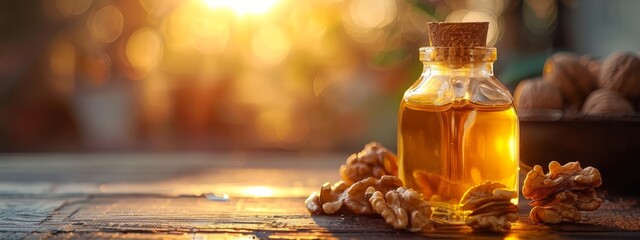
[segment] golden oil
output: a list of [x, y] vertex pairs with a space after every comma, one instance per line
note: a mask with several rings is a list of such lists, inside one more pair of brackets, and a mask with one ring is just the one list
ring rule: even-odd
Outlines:
[[453, 223], [463, 220], [465, 214], [457, 211], [460, 199], [466, 190], [487, 181], [496, 181], [516, 190], [518, 185], [518, 126], [517, 115], [512, 105], [500, 106], [479, 106], [466, 101], [457, 102], [443, 107], [415, 106], [403, 101], [400, 111], [399, 148], [400, 161], [399, 174], [406, 186], [422, 193], [424, 198], [436, 207], [434, 218], [440, 217], [443, 222]]
[[[519, 140], [519, 132], [518, 119], [511, 94], [493, 75], [492, 64], [495, 59], [495, 48], [462, 48], [453, 50], [457, 58], [453, 61], [449, 61], [441, 54], [451, 54], [452, 50], [440, 48], [426, 47], [421, 49], [421, 58], [425, 65], [424, 72], [418, 81], [406, 91], [399, 108], [398, 139], [399, 176], [408, 187], [420, 192], [433, 208], [432, 220], [452, 224], [463, 224], [467, 213], [460, 210], [459, 201], [467, 189], [488, 181], [498, 182], [518, 192]], [[517, 203], [517, 198], [511, 201]]]

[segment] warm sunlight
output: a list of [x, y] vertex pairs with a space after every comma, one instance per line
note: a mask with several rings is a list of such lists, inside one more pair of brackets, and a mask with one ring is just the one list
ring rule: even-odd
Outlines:
[[212, 8], [227, 8], [233, 11], [239, 15], [252, 14], [261, 14], [265, 13], [273, 6], [279, 1], [277, 0], [204, 0], [205, 3]]
[[243, 192], [246, 196], [261, 197], [272, 197], [276, 194], [273, 188], [266, 186], [251, 186], [249, 187], [244, 188]]

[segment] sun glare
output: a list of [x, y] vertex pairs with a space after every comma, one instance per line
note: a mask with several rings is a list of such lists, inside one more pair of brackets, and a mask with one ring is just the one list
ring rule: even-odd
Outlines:
[[231, 10], [239, 15], [252, 14], [261, 14], [265, 13], [273, 6], [279, 1], [277, 0], [204, 0], [205, 3], [210, 7], [214, 9], [222, 8], [226, 8]]
[[243, 191], [244, 195], [256, 197], [272, 197], [276, 194], [273, 188], [266, 186], [251, 186], [250, 187], [246, 187]]

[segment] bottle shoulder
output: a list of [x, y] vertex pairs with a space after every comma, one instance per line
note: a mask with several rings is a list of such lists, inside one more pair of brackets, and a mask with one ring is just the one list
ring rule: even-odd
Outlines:
[[475, 105], [494, 106], [511, 106], [514, 100], [508, 89], [496, 78], [492, 75], [437, 75], [423, 74], [410, 88], [405, 91], [403, 101], [410, 105], [444, 106], [456, 102], [470, 102]]

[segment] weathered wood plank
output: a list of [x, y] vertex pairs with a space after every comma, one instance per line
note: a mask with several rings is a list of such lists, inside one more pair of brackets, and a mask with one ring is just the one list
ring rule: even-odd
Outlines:
[[3, 233], [0, 233], [0, 239], [38, 239], [46, 240], [69, 239], [129, 239], [133, 240], [144, 239], [166, 239], [170, 240], [193, 239], [199, 240], [214, 239], [245, 239], [249, 240], [262, 239], [367, 239], [365, 240], [374, 239], [480, 239], [478, 240], [491, 239], [638, 239], [638, 234], [633, 232], [620, 232], [612, 233], [608, 232], [596, 233], [536, 233], [534, 232], [525, 234], [511, 233], [500, 234], [484, 233], [472, 233], [452, 235], [448, 234], [418, 233], [420, 234], [398, 232], [393, 234], [365, 233], [315, 233], [311, 234], [307, 233], [259, 233], [255, 234], [233, 233], [130, 233], [108, 232], [79, 232], [73, 233], [64, 232], [60, 233], [37, 233], [26, 235], [6, 235], [7, 237], [3, 238]]
[[51, 215], [51, 213], [63, 206], [68, 199], [42, 199], [20, 198], [0, 198], [0, 231], [5, 232], [31, 232], [37, 230], [42, 222], [45, 222]]
[[175, 240], [200, 239], [204, 240], [209, 239], [259, 239], [257, 236], [248, 234], [217, 233], [131, 233], [109, 232], [80, 232], [76, 233], [64, 232], [59, 233], [35, 233], [24, 238], [27, 239], [55, 240], [62, 239], [118, 239], [141, 240]]
[[95, 154], [70, 154], [49, 156], [31, 155], [0, 155], [0, 195], [31, 194], [136, 194], [198, 195], [209, 192], [220, 194], [225, 193], [234, 196], [250, 196], [250, 192], [245, 191], [246, 187], [265, 186], [272, 186], [272, 194], [283, 197], [302, 197], [317, 189], [326, 181], [339, 181], [338, 169], [346, 157], [341, 155], [291, 155], [265, 154], [261, 155], [207, 154], [164, 154], [160, 155], [144, 154], [105, 155]]
[[[597, 212], [585, 213], [582, 223], [566, 223], [549, 226], [532, 223], [527, 216], [529, 208], [521, 197], [520, 219], [507, 234], [477, 233], [464, 226], [438, 226], [434, 229], [416, 234], [393, 230], [378, 216], [335, 215], [331, 216], [312, 216], [306, 211], [303, 201], [310, 192], [317, 191], [323, 181], [338, 181], [337, 167], [345, 160], [343, 155], [312, 158], [296, 156], [281, 156], [266, 154], [258, 158], [254, 155], [235, 156], [230, 154], [184, 155], [84, 155], [80, 154], [38, 158], [33, 156], [0, 156], [0, 239], [77, 239], [93, 238], [166, 239], [248, 238], [356, 238], [361, 239], [384, 238], [472, 238], [476, 239], [505, 238], [628, 238], [640, 238], [640, 206], [636, 198], [610, 199]], [[212, 201], [198, 195], [207, 192], [231, 195], [230, 201]], [[265, 198], [254, 198], [248, 196], [274, 196]]]
[[[99, 196], [91, 199], [85, 204], [68, 204], [46, 222], [40, 230], [52, 232], [130, 232], [153, 233], [231, 233], [254, 234], [259, 233], [272, 235], [293, 236], [329, 236], [335, 234], [344, 234], [357, 233], [361, 234], [404, 235], [405, 232], [391, 229], [378, 215], [359, 216], [351, 215], [310, 215], [305, 209], [302, 198], [236, 198], [226, 202], [212, 201], [199, 197], [151, 197], [121, 196], [117, 197]], [[527, 207], [523, 205], [521, 209], [521, 219], [513, 227], [509, 234], [528, 235], [554, 235], [572, 232], [614, 232], [623, 230], [632, 231], [640, 230], [631, 225], [620, 226], [618, 222], [629, 217], [636, 218], [640, 217], [639, 207], [635, 205], [625, 210], [626, 215], [621, 215], [619, 211], [610, 211], [619, 207], [617, 202], [605, 202], [603, 208], [608, 209], [588, 214], [583, 223], [568, 223], [550, 226], [532, 223], [527, 216]], [[449, 226], [439, 225], [434, 229], [420, 234], [434, 237], [463, 236], [475, 233], [465, 226]], [[609, 219], [606, 221], [597, 221], [597, 219]]]
[[548, 226], [532, 223], [526, 215], [527, 206], [521, 205], [521, 220], [514, 224], [512, 230], [505, 234], [491, 234], [474, 232], [465, 226], [449, 226], [437, 225], [435, 229], [416, 234], [393, 230], [378, 216], [356, 216], [352, 215], [312, 216], [305, 209], [302, 198], [235, 198], [225, 202], [207, 200], [203, 197], [169, 197], [134, 195], [122, 195], [112, 196], [102, 195], [88, 198], [63, 199], [59, 198], [2, 198], [0, 238], [18, 238], [29, 237], [51, 239], [74, 238], [152, 238], [157, 235], [172, 239], [193, 238], [195, 233], [210, 234], [235, 234], [239, 236], [256, 236], [260, 238], [305, 238], [328, 237], [352, 238], [389, 237], [413, 238], [418, 237], [447, 238], [478, 238], [503, 237], [532, 238], [567, 237], [572, 238], [617, 236], [623, 238], [640, 236], [639, 232], [620, 232], [624, 231], [638, 231], [637, 224], [640, 212], [637, 202], [629, 201], [605, 202], [601, 210], [586, 214], [583, 223], [570, 223]]
[[29, 232], [0, 232], [0, 240], [7, 240], [24, 239], [28, 239], [30, 235], [33, 235]]

